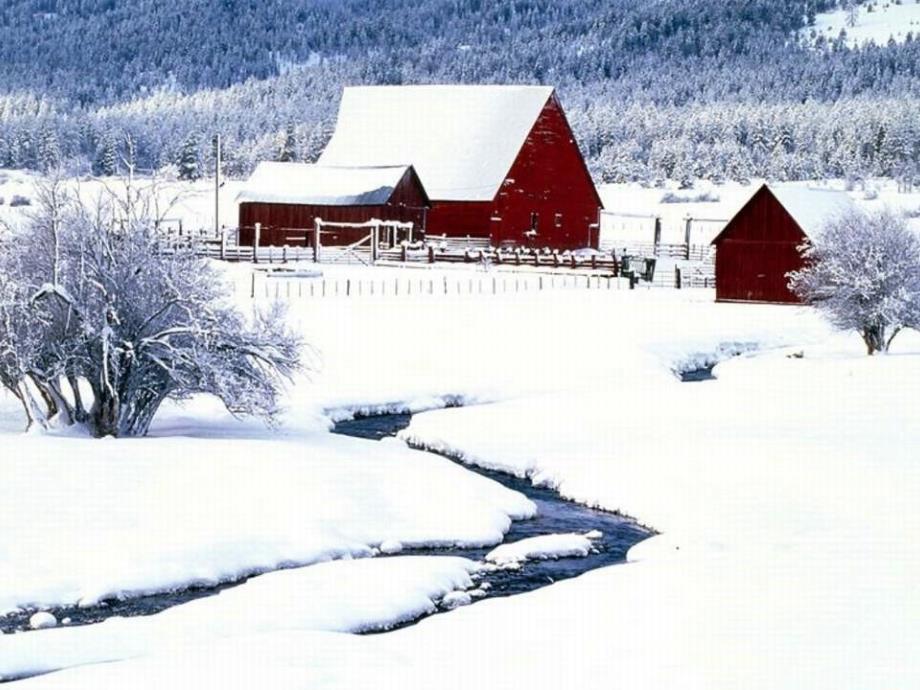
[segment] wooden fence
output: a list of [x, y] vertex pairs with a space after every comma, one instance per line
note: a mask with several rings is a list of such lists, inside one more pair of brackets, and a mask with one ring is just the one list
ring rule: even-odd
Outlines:
[[[451, 264], [466, 264], [472, 267], [513, 269], [519, 267], [545, 271], [549, 276], [572, 270], [612, 279], [622, 276], [625, 257], [612, 250], [601, 252], [564, 252], [518, 248], [493, 248], [483, 238], [460, 238], [428, 237], [425, 243], [405, 244], [393, 249], [374, 249], [368, 246], [322, 247], [321, 262], [327, 264], [354, 264], [388, 266]], [[208, 230], [191, 231], [164, 233], [164, 245], [192, 247], [198, 255], [214, 259], [281, 266], [296, 262], [314, 262], [318, 254], [312, 246], [241, 246], [235, 240], [235, 233], [227, 230], [221, 237]], [[640, 258], [657, 256], [674, 264], [660, 265], [651, 276], [650, 284], [656, 287], [676, 288], [714, 287], [714, 252], [710, 246], [661, 245], [656, 247], [637, 245], [627, 249], [629, 255]]]

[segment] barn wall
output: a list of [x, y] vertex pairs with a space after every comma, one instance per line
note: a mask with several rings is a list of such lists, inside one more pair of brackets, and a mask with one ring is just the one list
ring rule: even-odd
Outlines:
[[[493, 243], [512, 242], [518, 245], [567, 249], [597, 247], [599, 214], [601, 203], [574, 136], [557, 99], [553, 95], [536, 121], [495, 200], [494, 215], [502, 219], [493, 224]], [[537, 214], [537, 235], [532, 238], [525, 235], [531, 228], [533, 214]]]
[[720, 301], [749, 301], [783, 303], [797, 303], [799, 299], [788, 289], [786, 273], [801, 268], [802, 262], [798, 247], [806, 237], [795, 221], [767, 189], [763, 187], [727, 226], [716, 240], [716, 298]]
[[[384, 205], [356, 206], [340, 206], [244, 202], [239, 205], [239, 222], [240, 244], [250, 247], [254, 241], [254, 227], [257, 222], [261, 223], [260, 246], [310, 246], [312, 242], [312, 231], [317, 217], [330, 222], [362, 223], [372, 219], [391, 220], [414, 223], [421, 236], [424, 232], [428, 202], [416, 178], [408, 171], [394, 190], [389, 202]], [[330, 229], [323, 232], [322, 243], [327, 246], [347, 245], [366, 235], [368, 231], [361, 229]]]
[[450, 237], [463, 237], [467, 236], [481, 238], [489, 237], [490, 231], [490, 219], [492, 215], [492, 202], [436, 201], [432, 201], [427, 222], [427, 234], [432, 235], [446, 235]]

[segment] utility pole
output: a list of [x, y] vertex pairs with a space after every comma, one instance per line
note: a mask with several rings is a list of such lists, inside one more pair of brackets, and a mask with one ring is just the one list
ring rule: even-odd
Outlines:
[[220, 238], [220, 257], [222, 260], [226, 259], [226, 237], [220, 225], [219, 204], [219, 195], [221, 184], [221, 138], [219, 132], [215, 136], [215, 180], [214, 203], [214, 226], [216, 237]]

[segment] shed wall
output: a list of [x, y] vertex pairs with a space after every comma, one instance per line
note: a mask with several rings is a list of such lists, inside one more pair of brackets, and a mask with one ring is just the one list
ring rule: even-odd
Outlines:
[[[261, 223], [260, 246], [307, 246], [311, 244], [315, 218], [320, 218], [329, 222], [363, 223], [372, 219], [391, 220], [414, 223], [420, 237], [424, 233], [429, 203], [416, 177], [409, 171], [395, 188], [388, 203], [384, 205], [353, 206], [244, 202], [239, 205], [239, 223], [240, 243], [245, 246], [252, 246], [254, 239], [254, 229], [256, 222]], [[328, 246], [348, 245], [368, 233], [362, 229], [328, 229], [323, 233], [322, 242]]]
[[716, 298], [720, 301], [744, 301], [782, 303], [798, 303], [798, 298], [788, 289], [786, 273], [799, 269], [803, 264], [798, 248], [807, 238], [795, 221], [767, 188], [762, 188], [726, 227], [716, 240]]

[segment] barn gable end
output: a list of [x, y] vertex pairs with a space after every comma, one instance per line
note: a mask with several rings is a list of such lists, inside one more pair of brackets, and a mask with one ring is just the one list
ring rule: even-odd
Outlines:
[[516, 244], [570, 248], [597, 246], [597, 226], [602, 203], [558, 98], [553, 93], [548, 100], [525, 140], [495, 197], [492, 210], [492, 242], [512, 242]]
[[836, 215], [854, 207], [848, 196], [841, 192], [781, 186], [771, 187], [765, 184], [756, 191], [713, 241], [716, 248], [716, 297], [718, 301], [742, 301], [780, 303], [798, 303], [798, 299], [788, 288], [788, 273], [800, 269], [803, 264], [799, 248], [807, 238], [819, 232], [822, 225]]

